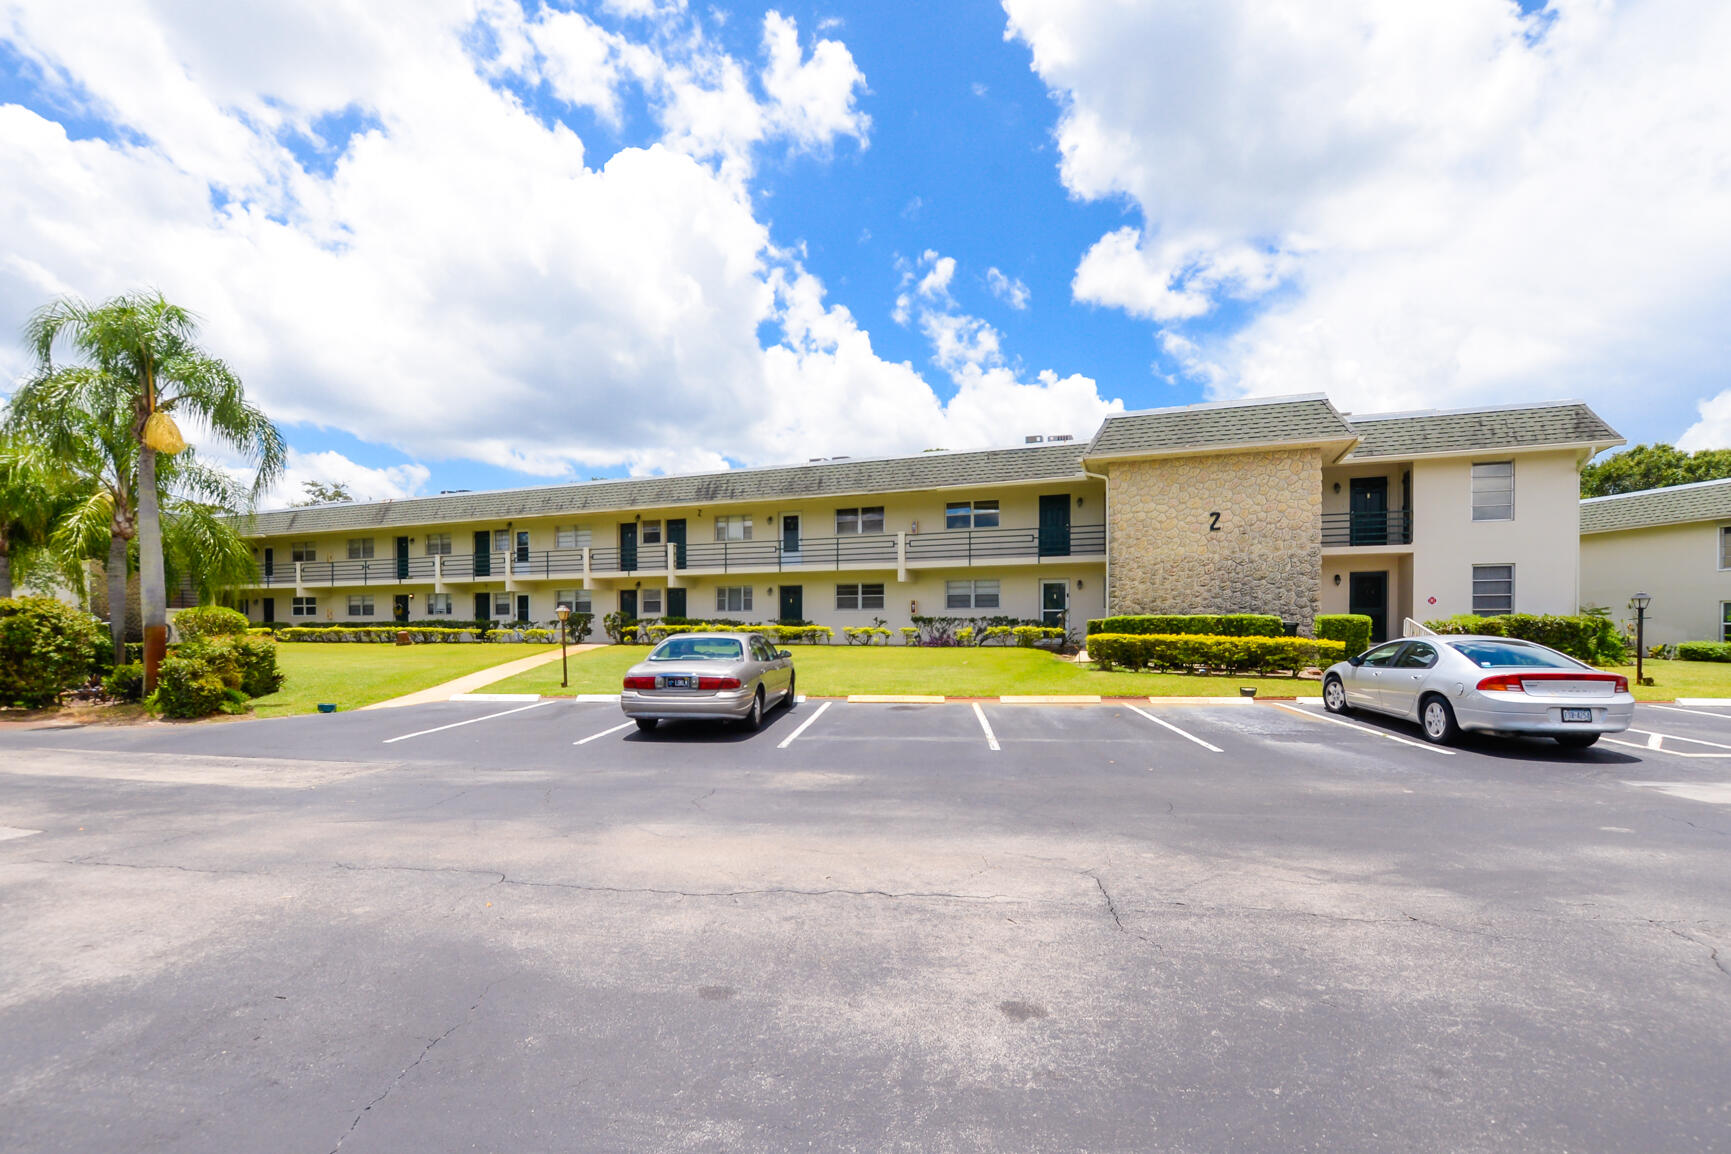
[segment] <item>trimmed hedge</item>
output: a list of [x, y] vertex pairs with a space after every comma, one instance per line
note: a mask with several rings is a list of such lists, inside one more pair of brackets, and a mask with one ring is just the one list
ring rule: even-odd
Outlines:
[[1313, 631], [1315, 638], [1341, 641], [1349, 655], [1363, 652], [1370, 647], [1373, 622], [1369, 616], [1356, 614], [1322, 614], [1315, 617]]
[[[158, 686], [150, 704], [170, 718], [198, 718], [220, 711], [244, 713], [247, 699], [272, 694], [286, 681], [277, 664], [276, 643], [258, 638], [221, 636], [213, 638], [196, 638], [175, 646], [159, 668]], [[122, 666], [115, 677], [131, 666]]]
[[1087, 654], [1103, 670], [1122, 669], [1191, 672], [1202, 666], [1211, 672], [1239, 673], [1289, 671], [1295, 676], [1301, 669], [1332, 664], [1346, 657], [1345, 645], [1339, 641], [1280, 636], [1212, 636], [1206, 635], [1112, 634], [1102, 633], [1089, 636]]
[[1284, 624], [1278, 616], [1267, 614], [1186, 614], [1182, 615], [1129, 615], [1092, 619], [1087, 622], [1087, 631], [1090, 637], [1096, 633], [1111, 634], [1203, 635], [1218, 637], [1283, 636], [1287, 633]]
[[189, 608], [178, 611], [173, 618], [173, 625], [182, 640], [187, 640], [217, 636], [245, 636], [250, 630], [250, 623], [247, 617], [234, 609], [211, 605]]
[[0, 598], [0, 705], [18, 705], [33, 708], [54, 705], [61, 694], [84, 685], [91, 674], [95, 654], [106, 638], [105, 630], [95, 617], [49, 597]]
[[1426, 627], [1440, 634], [1475, 634], [1506, 637], [1534, 642], [1560, 651], [1590, 664], [1622, 664], [1628, 660], [1627, 646], [1615, 623], [1609, 617], [1590, 614], [1567, 616], [1516, 614], [1488, 617], [1466, 614], [1425, 622]]
[[1676, 647], [1677, 656], [1679, 660], [1711, 662], [1731, 663], [1731, 643], [1701, 641], [1703, 642], [1681, 642]]

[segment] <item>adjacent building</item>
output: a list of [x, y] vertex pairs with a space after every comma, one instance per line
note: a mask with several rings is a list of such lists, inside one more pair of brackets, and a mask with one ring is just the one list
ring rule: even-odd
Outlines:
[[250, 519], [259, 568], [244, 605], [254, 620], [325, 624], [447, 617], [547, 622], [560, 602], [584, 612], [747, 620], [810, 620], [837, 628], [929, 615], [1008, 616], [1074, 624], [1105, 613], [1266, 611], [1307, 632], [1318, 612], [1366, 612], [1380, 637], [1399, 633], [1402, 619], [1472, 612], [1574, 612], [1580, 598], [1576, 514], [1580, 465], [1623, 439], [1581, 402], [1359, 416], [1342, 413], [1316, 394], [1113, 414], [1088, 441], [1034, 436], [1022, 447], [877, 459], [830, 458], [790, 466], [279, 510]]
[[1718, 480], [1583, 500], [1580, 504], [1580, 540], [1583, 604], [1609, 608], [1620, 621], [1633, 621], [1630, 599], [1638, 591], [1652, 597], [1646, 616], [1645, 638], [1648, 644], [1731, 639], [1731, 480]]

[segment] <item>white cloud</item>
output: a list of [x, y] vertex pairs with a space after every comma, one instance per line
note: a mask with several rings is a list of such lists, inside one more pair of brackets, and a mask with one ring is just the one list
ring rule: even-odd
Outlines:
[[[1545, 12], [1524, 17], [1509, 0], [1413, 0], [1271, 5], [1253, 0], [1128, 5], [1110, 0], [1006, 0], [1010, 31], [1032, 50], [1034, 68], [1065, 106], [1057, 136], [1064, 184], [1081, 198], [1121, 198], [1142, 212], [1143, 224], [1109, 232], [1081, 258], [1073, 287], [1077, 298], [1147, 318], [1194, 341], [1187, 367], [1225, 394], [1327, 389], [1343, 406], [1362, 409], [1582, 394], [1613, 414], [1660, 408], [1681, 424], [1700, 393], [1721, 390], [1731, 341], [1721, 319], [1731, 306], [1731, 91], [1723, 62], [1731, 57], [1731, 8], [1711, 0], [1554, 0]], [[1251, 303], [1250, 320], [1225, 335], [1211, 317], [1228, 301]]]
[[987, 269], [987, 283], [993, 294], [1017, 311], [1025, 310], [1028, 306], [1031, 294], [1027, 285], [1018, 278], [1012, 278], [994, 266]]
[[310, 481], [344, 485], [355, 499], [363, 501], [401, 499], [425, 494], [432, 472], [423, 464], [411, 463], [378, 468], [362, 465], [336, 451], [305, 453], [291, 448], [283, 477], [260, 502], [260, 508], [279, 507], [305, 498], [304, 484]]
[[[825, 39], [802, 51], [791, 19], [765, 17], [762, 66], [727, 56], [680, 5], [625, 5], [638, 20], [608, 29], [594, 18], [493, 0], [203, 3], [158, 10], [142, 0], [116, 0], [102, 11], [36, 0], [0, 9], [0, 37], [68, 84], [59, 96], [119, 125], [118, 140], [70, 139], [61, 125], [19, 105], [0, 106], [1, 315], [18, 322], [49, 295], [70, 290], [92, 298], [151, 284], [204, 314], [206, 343], [234, 365], [276, 419], [342, 430], [424, 462], [459, 457], [554, 478], [611, 466], [643, 471], [979, 444], [1014, 435], [1020, 410], [1072, 405], [1079, 425], [1106, 402], [1070, 383], [987, 385], [946, 403], [911, 365], [883, 362], [866, 334], [755, 215], [749, 184], [753, 151], [777, 145], [819, 153], [844, 136], [863, 142], [870, 123], [854, 103], [865, 83], [844, 47]], [[608, 116], [626, 85], [641, 85], [665, 131], [662, 143], [594, 158], [576, 132], [545, 120], [512, 92], [519, 81]], [[426, 481], [410, 467], [348, 474], [370, 494], [413, 491]], [[321, 164], [303, 164], [283, 140], [322, 129], [334, 138]], [[0, 343], [0, 375], [24, 371], [22, 349]], [[1005, 400], [1002, 416], [977, 412], [976, 394]], [[346, 140], [328, 128], [337, 113], [361, 128]]]

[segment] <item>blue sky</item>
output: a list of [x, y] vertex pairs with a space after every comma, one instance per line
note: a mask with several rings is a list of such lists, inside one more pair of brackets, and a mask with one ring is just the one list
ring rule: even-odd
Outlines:
[[[1583, 396], [1633, 439], [1731, 445], [1724, 308], [1731, 303], [1731, 213], [1711, 174], [1731, 163], [1731, 104], [1720, 74], [1731, 25], [1718, 5], [1680, 0], [1608, 7], [1474, 0], [1286, 6], [1049, 0], [907, 6], [830, 3], [692, 6], [659, 1], [411, 0], [181, 4], [118, 0], [101, 14], [24, 0], [0, 16], [0, 157], [16, 177], [0, 202], [0, 313], [13, 319], [60, 291], [97, 296], [151, 283], [205, 315], [208, 345], [235, 363], [296, 448], [287, 491], [308, 479], [343, 480], [367, 497], [1018, 441], [1024, 432], [1090, 432], [1107, 410], [1320, 390], [1357, 412]], [[4, 350], [0, 377], [27, 371], [20, 349]]]

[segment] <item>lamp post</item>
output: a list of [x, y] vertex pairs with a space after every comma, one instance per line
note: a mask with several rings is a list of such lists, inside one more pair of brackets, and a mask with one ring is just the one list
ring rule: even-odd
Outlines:
[[556, 613], [560, 627], [561, 656], [562, 670], [562, 688], [568, 687], [568, 660], [566, 652], [567, 622], [571, 612], [570, 607], [564, 604], [559, 604], [556, 609]]
[[1636, 652], [1637, 675], [1636, 682], [1637, 686], [1645, 684], [1643, 660], [1644, 656], [1644, 616], [1651, 599], [1650, 593], [1636, 592], [1630, 600], [1637, 613]]

